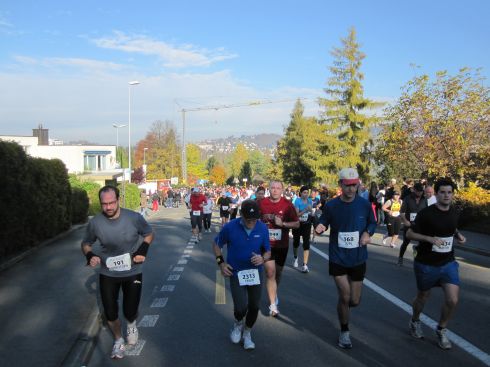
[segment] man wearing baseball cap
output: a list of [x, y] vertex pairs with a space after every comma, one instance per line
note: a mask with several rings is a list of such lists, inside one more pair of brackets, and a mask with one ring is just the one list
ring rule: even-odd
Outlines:
[[359, 184], [359, 178], [357, 170], [353, 168], [344, 168], [339, 173], [339, 185], [341, 189], [341, 195], [327, 202], [315, 230], [319, 235], [330, 227], [329, 252], [329, 274], [333, 276], [338, 292], [338, 297], [337, 309], [341, 330], [338, 342], [338, 347], [350, 349], [352, 345], [350, 338], [349, 321], [350, 308], [359, 305], [363, 281], [366, 270], [367, 250], [367, 245], [376, 228], [376, 222], [372, 208], [368, 201], [356, 195]]
[[[255, 345], [251, 337], [251, 330], [257, 319], [258, 315], [262, 290], [264, 262], [269, 259], [271, 254], [268, 227], [259, 220], [260, 212], [258, 203], [250, 199], [242, 201], [241, 210], [241, 217], [232, 220], [224, 225], [214, 241], [213, 248], [216, 257], [216, 261], [223, 275], [230, 278], [230, 286], [234, 307], [235, 322], [229, 336], [233, 344], [238, 344], [242, 339], [245, 350], [255, 349]], [[227, 258], [225, 262], [222, 253], [222, 248], [227, 245]]]

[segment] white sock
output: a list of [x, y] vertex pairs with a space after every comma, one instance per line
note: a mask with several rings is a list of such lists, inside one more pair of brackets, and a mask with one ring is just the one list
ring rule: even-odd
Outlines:
[[135, 328], [136, 326], [136, 320], [132, 321], [134, 322], [128, 323], [128, 328]]

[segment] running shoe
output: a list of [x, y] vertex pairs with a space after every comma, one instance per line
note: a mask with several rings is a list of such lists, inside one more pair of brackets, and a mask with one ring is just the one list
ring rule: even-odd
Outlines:
[[350, 349], [352, 348], [352, 344], [350, 338], [350, 332], [348, 331], [343, 331], [345, 332], [341, 332], [339, 336], [338, 345], [341, 348], [346, 349]]
[[447, 350], [452, 348], [452, 344], [451, 343], [447, 337], [446, 332], [447, 334], [447, 330], [446, 328], [442, 328], [441, 330], [436, 329], [436, 334], [438, 338], [438, 344], [441, 349]]
[[388, 237], [387, 237], [385, 238], [384, 238], [382, 242], [384, 246], [387, 246], [387, 241]]
[[127, 344], [130, 345], [136, 345], [138, 341], [138, 335], [139, 337], [138, 329], [135, 327], [128, 327], [127, 330]]
[[401, 257], [399, 257], [397, 263], [398, 266], [403, 266], [403, 258]]
[[243, 332], [243, 345], [245, 350], [251, 350], [255, 349], [255, 344], [252, 340], [251, 335], [251, 329], [247, 328], [245, 328]]
[[307, 265], [305, 263], [302, 267], [301, 272], [304, 273], [309, 273], [309, 269]]
[[424, 337], [423, 331], [422, 329], [422, 325], [420, 321], [421, 320], [414, 321], [410, 320], [409, 323], [409, 329], [411, 336], [415, 337], [413, 338], [423, 339]]
[[230, 339], [232, 343], [237, 344], [239, 343], [242, 338], [243, 324], [243, 320], [241, 321], [237, 321], [235, 320], [233, 327], [230, 333]]
[[123, 338], [119, 338], [121, 339], [116, 340], [113, 346], [111, 357], [113, 359], [121, 359], [124, 357], [125, 351], [124, 339]]
[[392, 248], [396, 248], [396, 244], [395, 243], [391, 243], [390, 246]]
[[269, 307], [269, 315], [273, 317], [277, 317], [275, 316], [279, 315], [279, 311], [277, 305], [275, 304], [271, 304]]
[[299, 264], [298, 263], [298, 258], [295, 258], [293, 262], [293, 266], [294, 268], [298, 268]]

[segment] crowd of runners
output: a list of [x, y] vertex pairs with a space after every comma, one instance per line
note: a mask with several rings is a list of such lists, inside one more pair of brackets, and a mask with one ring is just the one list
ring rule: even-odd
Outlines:
[[[251, 331], [258, 317], [264, 283], [270, 317], [279, 316], [279, 288], [291, 241], [293, 249], [293, 266], [306, 275], [310, 272], [309, 257], [310, 243], [329, 228], [329, 273], [333, 279], [338, 292], [337, 311], [340, 329], [337, 345], [343, 349], [352, 348], [349, 326], [350, 310], [360, 304], [363, 281], [367, 270], [368, 246], [376, 229], [386, 226], [387, 234], [383, 242], [387, 246], [396, 247], [399, 233], [403, 226], [403, 241], [400, 247], [397, 265], [403, 265], [403, 257], [410, 241], [414, 240], [414, 273], [418, 291], [412, 305], [413, 311], [408, 330], [414, 338], [424, 338], [419, 317], [432, 288], [441, 287], [445, 295], [436, 334], [441, 349], [451, 349], [451, 343], [447, 337], [447, 324], [458, 302], [459, 292], [458, 264], [455, 260], [453, 242], [464, 243], [465, 239], [457, 229], [457, 215], [452, 203], [455, 184], [449, 179], [439, 179], [433, 186], [423, 181], [405, 180], [400, 188], [394, 179], [385, 185], [372, 184], [367, 187], [363, 185], [355, 168], [346, 168], [339, 172], [338, 189], [329, 192], [325, 184], [318, 188], [303, 186], [296, 190], [275, 179], [266, 185], [242, 188], [226, 187], [195, 187], [172, 192], [172, 207], [176, 197], [188, 210], [192, 232], [191, 241], [197, 243], [203, 241], [203, 234], [212, 232], [212, 216], [219, 212], [219, 224], [215, 226], [217, 234], [212, 237], [212, 251], [223, 276], [228, 278], [234, 306], [234, 322], [230, 334], [231, 343], [243, 343], [244, 349], [255, 349]], [[153, 237], [151, 228], [142, 216], [119, 207], [119, 191], [108, 185], [100, 190], [99, 197], [103, 211], [89, 223], [82, 247], [88, 265], [100, 268], [100, 289], [105, 315], [115, 339], [111, 358], [123, 358], [125, 345], [117, 312], [119, 288], [123, 290], [123, 310], [127, 323], [127, 344], [137, 344], [138, 332], [135, 323], [142, 285], [141, 264], [145, 259]], [[97, 239], [102, 245], [102, 251], [99, 255], [92, 252], [92, 245]], [[120, 227], [126, 230], [121, 238]]]

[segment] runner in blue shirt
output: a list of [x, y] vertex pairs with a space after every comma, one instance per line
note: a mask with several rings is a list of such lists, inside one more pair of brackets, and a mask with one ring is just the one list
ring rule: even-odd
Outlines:
[[313, 204], [311, 198], [309, 198], [309, 188], [303, 185], [300, 189], [300, 196], [295, 199], [293, 203], [299, 219], [300, 227], [292, 230], [293, 236], [293, 254], [294, 256], [293, 267], [298, 268], [299, 265], [298, 260], [298, 250], [301, 237], [303, 240], [303, 265], [301, 270], [304, 274], [309, 272], [308, 264], [310, 244], [310, 240], [312, 224], [312, 208]]
[[366, 270], [367, 250], [367, 245], [376, 228], [376, 222], [373, 210], [368, 201], [356, 195], [359, 183], [359, 177], [357, 171], [352, 168], [343, 168], [339, 174], [339, 183], [342, 195], [326, 203], [315, 231], [320, 234], [330, 226], [329, 253], [329, 274], [333, 276], [338, 292], [338, 300], [337, 309], [341, 330], [338, 342], [338, 346], [342, 348], [352, 348], [348, 323], [349, 321], [350, 308], [359, 305], [363, 281]]
[[[269, 260], [271, 255], [268, 229], [264, 222], [258, 221], [260, 217], [259, 204], [254, 200], [243, 200], [241, 207], [241, 218], [234, 219], [224, 226], [214, 241], [213, 248], [217, 262], [223, 276], [230, 278], [230, 288], [233, 300], [235, 322], [230, 334], [231, 341], [237, 345], [243, 338], [244, 349], [254, 349], [255, 345], [251, 338], [251, 329], [256, 321], [258, 315], [262, 291], [263, 271], [263, 265], [265, 261]], [[222, 248], [227, 245], [227, 258], [225, 263], [222, 253]], [[242, 322], [245, 317], [245, 326]]]

